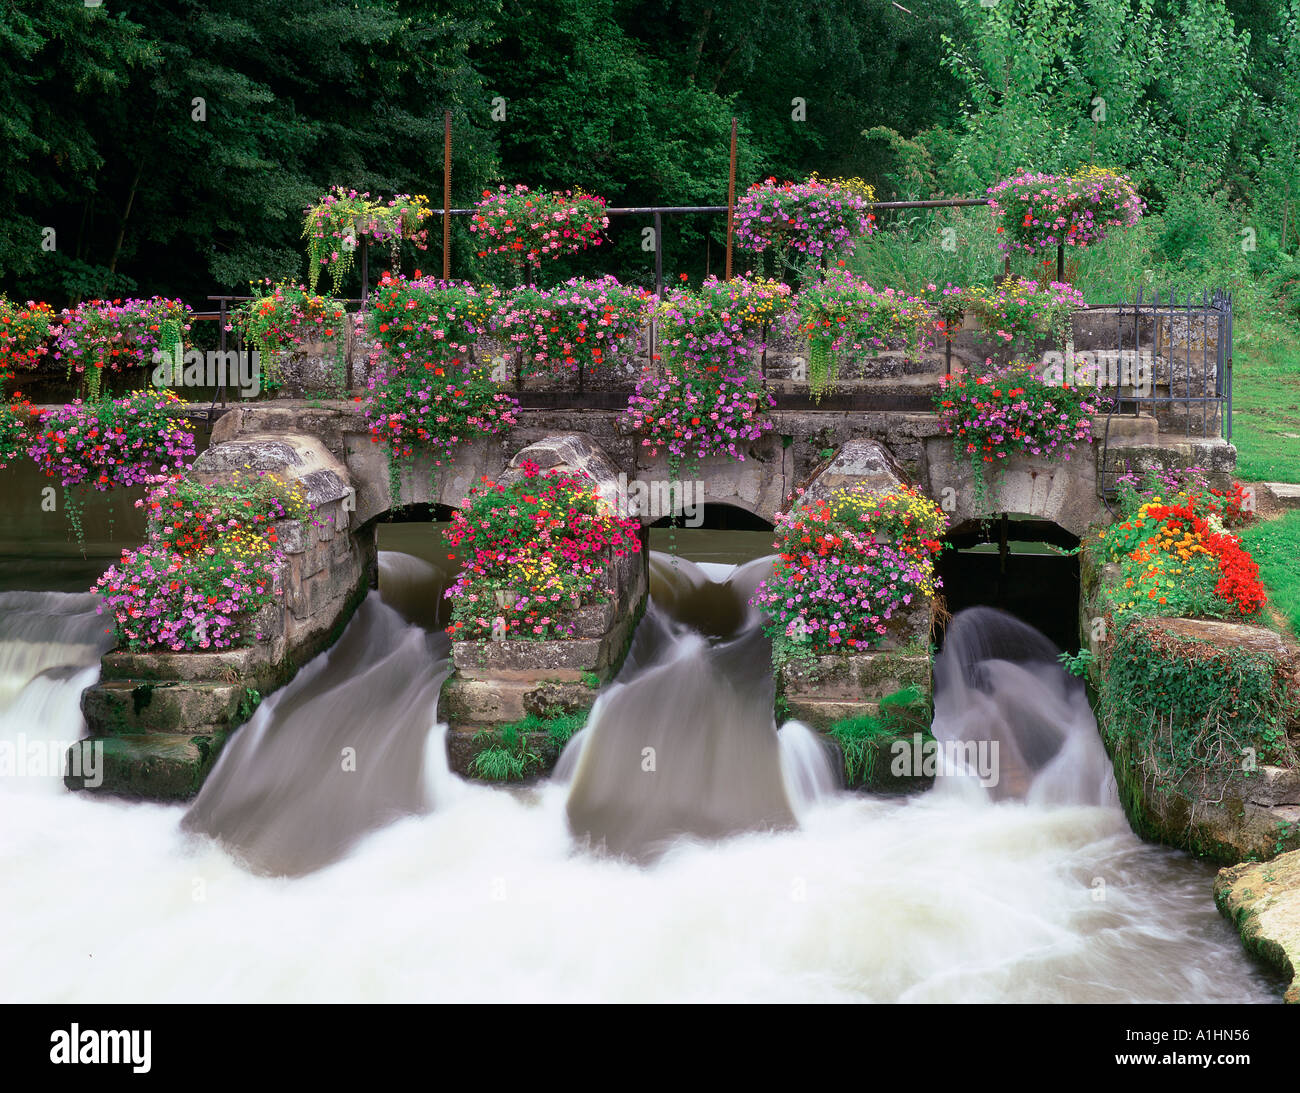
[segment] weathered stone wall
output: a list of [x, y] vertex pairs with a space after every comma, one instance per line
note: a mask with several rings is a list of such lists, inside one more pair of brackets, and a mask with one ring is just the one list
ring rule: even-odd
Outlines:
[[[351, 493], [345, 469], [312, 437], [298, 434], [245, 437], [209, 448], [196, 463], [192, 475], [209, 484], [247, 467], [300, 481], [314, 510], [312, 524], [283, 520], [274, 525], [288, 564], [277, 580], [282, 601], [263, 610], [253, 624], [267, 639], [250, 647], [213, 652], [180, 653], [112, 651], [102, 658], [100, 682], [83, 692], [82, 705], [90, 736], [77, 747], [103, 745], [106, 775], [97, 792], [162, 799], [186, 798], [196, 793], [230, 733], [251, 715], [259, 700], [291, 679], [299, 667], [330, 645], [376, 579], [374, 527], [357, 525], [350, 505]], [[66, 779], [72, 788], [86, 788], [79, 778]]]

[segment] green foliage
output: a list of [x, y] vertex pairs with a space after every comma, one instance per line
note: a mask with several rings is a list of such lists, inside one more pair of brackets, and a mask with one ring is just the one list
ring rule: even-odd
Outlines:
[[586, 710], [568, 714], [556, 713], [546, 716], [531, 714], [518, 721], [505, 724], [494, 730], [484, 730], [474, 735], [474, 741], [486, 740], [491, 742], [476, 754], [469, 766], [471, 774], [489, 781], [519, 781], [543, 769], [546, 759], [531, 743], [531, 738], [543, 732], [548, 736], [551, 754], [558, 754], [573, 736], [585, 726], [589, 715]]
[[1075, 654], [1064, 652], [1059, 654], [1058, 659], [1064, 669], [1072, 675], [1079, 677], [1086, 677], [1095, 663], [1095, 658], [1091, 650], [1086, 648]]
[[1243, 762], [1251, 748], [1257, 763], [1284, 763], [1295, 760], [1284, 729], [1289, 703], [1293, 702], [1274, 656], [1175, 635], [1141, 622], [1124, 627], [1100, 670], [1099, 708], [1103, 736], [1152, 784], [1198, 800], [1213, 782], [1249, 769]]
[[929, 731], [930, 700], [927, 694], [912, 685], [880, 699], [878, 715], [863, 715], [842, 720], [831, 726], [827, 733], [841, 748], [847, 784], [852, 785], [870, 783], [875, 777], [878, 763], [893, 740], [921, 731], [924, 740], [933, 739]]

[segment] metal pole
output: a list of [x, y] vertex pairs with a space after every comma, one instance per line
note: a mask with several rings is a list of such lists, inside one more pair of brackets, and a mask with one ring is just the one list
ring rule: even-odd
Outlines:
[[1064, 243], [1058, 243], [1057, 254], [1057, 282], [1064, 282], [1065, 278], [1064, 273], [1065, 264], [1064, 253]]
[[361, 245], [361, 277], [362, 283], [361, 294], [361, 298], [363, 306], [368, 296], [368, 247], [363, 239]]
[[733, 232], [737, 147], [737, 122], [734, 116], [731, 125], [728, 198], [727, 211], [725, 278], [728, 282], [732, 278], [733, 266]]
[[662, 295], [663, 284], [662, 269], [662, 214], [657, 210], [653, 215], [653, 224], [655, 251], [654, 267], [655, 287], [655, 295]]
[[444, 120], [444, 208], [443, 231], [443, 281], [450, 280], [450, 244], [451, 174], [451, 110], [446, 110]]

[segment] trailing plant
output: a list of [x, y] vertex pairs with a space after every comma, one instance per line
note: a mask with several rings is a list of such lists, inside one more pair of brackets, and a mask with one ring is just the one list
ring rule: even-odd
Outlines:
[[69, 379], [74, 372], [83, 376], [87, 398], [97, 399], [101, 391], [104, 371], [121, 371], [150, 364], [156, 352], [183, 350], [185, 337], [190, 329], [192, 312], [183, 301], [154, 297], [149, 299], [134, 299], [106, 301], [95, 300], [61, 312], [55, 327], [53, 359], [62, 361]]
[[385, 202], [354, 190], [336, 185], [314, 205], [305, 210], [303, 237], [307, 240], [309, 285], [312, 292], [316, 290], [322, 269], [329, 270], [334, 295], [339, 295], [346, 277], [355, 265], [355, 251], [364, 241], [389, 242], [391, 269], [397, 273], [400, 258], [400, 244], [403, 239], [410, 239], [421, 251], [427, 247], [427, 232], [422, 225], [432, 212], [424, 195], [399, 195]]
[[1139, 769], [1150, 784], [1161, 786], [1195, 800], [1201, 800], [1212, 783], [1240, 772], [1246, 750], [1251, 748], [1258, 762], [1288, 764], [1296, 760], [1284, 730], [1287, 712], [1294, 699], [1278, 659], [1269, 654], [1175, 634], [1141, 620], [1121, 629], [1099, 673], [1101, 728], [1116, 755]]
[[911, 357], [918, 356], [933, 343], [934, 317], [925, 298], [897, 292], [891, 288], [878, 291], [846, 270], [835, 269], [803, 288], [798, 297], [798, 330], [809, 338], [808, 380], [810, 392], [817, 399], [835, 383], [841, 354], [901, 348]]
[[256, 532], [273, 546], [278, 546], [277, 521], [309, 520], [312, 510], [300, 481], [288, 481], [272, 473], [249, 468], [232, 473], [229, 479], [208, 485], [183, 475], [160, 476], [144, 498], [134, 503], [148, 515], [151, 540], [177, 553], [185, 554], [201, 548], [229, 532], [242, 529]]
[[940, 537], [947, 524], [945, 513], [911, 486], [876, 491], [858, 486], [837, 491], [829, 498], [801, 504], [777, 516], [775, 548], [779, 556], [773, 574], [761, 583], [750, 601], [769, 618], [764, 629], [770, 638], [803, 645], [813, 654], [874, 647], [889, 633], [889, 623], [908, 609], [928, 601], [942, 585], [934, 569], [934, 558], [942, 548]]
[[1030, 255], [1056, 250], [1058, 245], [1085, 247], [1101, 241], [1114, 229], [1135, 225], [1146, 207], [1129, 178], [1106, 169], [1089, 166], [1073, 174], [1053, 175], [1022, 171], [988, 189], [990, 206], [997, 224], [998, 246], [1004, 254], [1019, 253]]
[[262, 283], [263, 294], [243, 303], [230, 313], [227, 328], [240, 334], [246, 344], [253, 346], [259, 354], [262, 387], [271, 390], [282, 387], [284, 379], [280, 365], [285, 354], [313, 342], [332, 343], [336, 359], [342, 359], [346, 351], [347, 313], [342, 302], [310, 293], [303, 286], [286, 282], [274, 283], [268, 280]]
[[620, 519], [587, 476], [556, 470], [543, 474], [537, 464], [527, 460], [521, 465], [522, 476], [509, 484], [486, 480], [472, 490], [465, 506], [456, 512], [444, 541], [459, 549], [463, 558], [462, 573], [445, 594], [453, 603], [449, 633], [453, 640], [492, 638], [542, 640], [574, 634], [574, 612], [584, 604], [605, 601], [611, 592], [605, 585], [614, 559], [640, 551], [638, 519]]

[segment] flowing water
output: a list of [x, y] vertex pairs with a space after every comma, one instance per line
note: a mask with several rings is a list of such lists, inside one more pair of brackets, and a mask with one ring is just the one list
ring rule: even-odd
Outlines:
[[[1209, 899], [1212, 868], [1134, 838], [1094, 768], [1084, 708], [1014, 626], [953, 626], [941, 672], [935, 731], [945, 740], [1005, 743], [1017, 770], [996, 793], [976, 786], [971, 770], [951, 765], [939, 790], [900, 800], [838, 792], [820, 738], [799, 724], [773, 725], [766, 652], [743, 603], [764, 568], [654, 561], [654, 596], [627, 663], [548, 783], [512, 792], [463, 782], [448, 773], [434, 703], [447, 646], [420, 626], [445, 575], [425, 562], [383, 555], [382, 595], [372, 595], [331, 652], [316, 660], [239, 731], [192, 807], [117, 803], [64, 792], [56, 777], [0, 776], [0, 998], [7, 1000], [534, 1000], [1277, 1001], [1278, 982], [1254, 966]], [[0, 743], [73, 740], [82, 729], [77, 700], [107, 639], [88, 597], [47, 592], [0, 595]], [[981, 738], [969, 704], [978, 694], [998, 731]], [[1065, 756], [1085, 777], [1056, 778]], [[943, 672], [965, 690], [950, 704]], [[654, 772], [642, 770], [644, 747], [655, 748]]]

